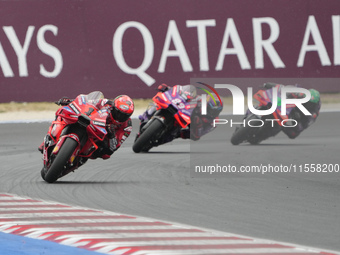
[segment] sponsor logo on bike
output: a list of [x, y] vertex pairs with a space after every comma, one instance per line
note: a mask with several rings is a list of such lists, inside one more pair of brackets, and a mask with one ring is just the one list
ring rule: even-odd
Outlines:
[[95, 121], [93, 121], [93, 124], [96, 125], [101, 126], [105, 126], [105, 122]]
[[73, 111], [77, 114], [81, 113], [80, 112], [76, 107], [75, 105], [71, 103], [70, 105], [69, 103], [69, 105]]

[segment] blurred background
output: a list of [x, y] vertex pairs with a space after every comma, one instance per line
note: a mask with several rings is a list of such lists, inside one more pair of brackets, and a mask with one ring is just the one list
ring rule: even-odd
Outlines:
[[322, 92], [339, 92], [340, 48], [340, 22], [339, 3], [335, 0], [324, 1], [280, 0], [257, 0], [255, 5], [251, 0], [236, 1], [228, 0], [202, 1], [160, 1], [152, 0], [130, 1], [48, 1], [32, 0], [28, 1], [0, 1], [0, 103], [11, 102], [30, 102], [53, 101], [63, 96], [74, 97], [80, 93], [87, 93], [94, 90], [101, 90], [108, 98], [121, 94], [127, 94], [134, 98], [152, 98], [158, 84], [165, 83], [172, 85], [189, 83], [191, 78], [247, 78], [246, 82], [237, 85], [243, 88], [259, 85], [251, 82], [251, 78], [261, 78], [274, 82], [279, 77], [292, 84], [298, 83], [305, 88], [313, 87]]

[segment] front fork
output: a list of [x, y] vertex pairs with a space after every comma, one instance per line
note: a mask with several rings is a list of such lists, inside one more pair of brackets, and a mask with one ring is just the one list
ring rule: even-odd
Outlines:
[[60, 149], [65, 141], [66, 138], [70, 138], [76, 141], [78, 144], [76, 148], [70, 158], [68, 162], [68, 163], [72, 168], [75, 159], [78, 155], [80, 150], [80, 140], [78, 136], [78, 135], [72, 133], [70, 134], [64, 135], [60, 137], [57, 143], [54, 142], [50, 135], [46, 135], [44, 139], [45, 145], [45, 147], [43, 155], [44, 166], [47, 167], [51, 159], [53, 159], [58, 153]]

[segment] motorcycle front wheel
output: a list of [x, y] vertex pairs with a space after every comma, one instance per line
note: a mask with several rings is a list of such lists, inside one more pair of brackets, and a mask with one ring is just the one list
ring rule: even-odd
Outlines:
[[246, 124], [251, 120], [260, 118], [255, 115], [249, 115], [245, 120], [246, 125], [245, 126], [241, 126], [237, 128], [231, 138], [231, 142], [233, 145], [237, 145], [245, 141], [252, 141], [249, 143], [254, 144], [258, 144], [260, 141], [255, 138], [254, 135], [258, 132], [259, 128], [257, 127], [250, 127], [250, 126]]
[[164, 128], [164, 124], [157, 118], [154, 118], [150, 124], [144, 132], [139, 135], [141, 136], [138, 137], [133, 145], [133, 151], [136, 153], [138, 153], [142, 151], [147, 147], [149, 146], [151, 142], [155, 135], [159, 134], [163, 129]]
[[54, 159], [52, 161], [48, 168], [44, 167], [41, 171], [42, 178], [46, 181], [46, 182], [51, 183], [55, 182], [60, 176], [62, 173], [66, 164], [70, 158], [76, 148], [78, 144], [76, 141], [71, 138], [66, 138]]

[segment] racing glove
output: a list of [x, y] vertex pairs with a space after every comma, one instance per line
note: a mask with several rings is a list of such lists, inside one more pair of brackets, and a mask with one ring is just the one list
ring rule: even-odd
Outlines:
[[108, 138], [111, 139], [116, 137], [116, 133], [115, 128], [117, 127], [113, 124], [107, 124], [106, 127], [108, 134]]
[[58, 104], [56, 105], [60, 105], [64, 106], [67, 105], [73, 101], [74, 100], [67, 98], [69, 97], [63, 97], [54, 103]]

